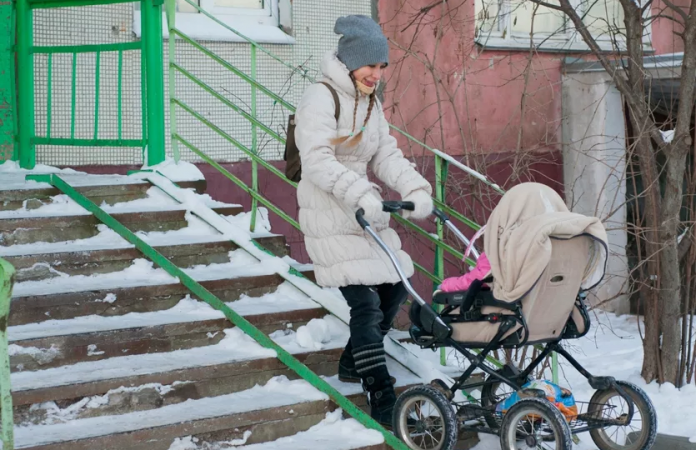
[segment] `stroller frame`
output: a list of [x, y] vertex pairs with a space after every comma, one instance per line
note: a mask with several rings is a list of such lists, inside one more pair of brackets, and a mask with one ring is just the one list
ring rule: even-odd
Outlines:
[[[563, 348], [561, 341], [565, 338], [575, 338], [584, 336], [588, 330], [581, 334], [569, 335], [564, 332], [555, 340], [546, 342], [537, 357], [522, 371], [511, 364], [506, 364], [500, 369], [495, 369], [485, 363], [486, 359], [492, 351], [502, 348], [516, 348], [527, 345], [527, 327], [520, 304], [512, 304], [508, 309], [514, 312], [508, 315], [494, 314], [496, 320], [490, 322], [499, 324], [498, 330], [494, 338], [477, 353], [451, 337], [452, 329], [443, 316], [457, 305], [452, 305], [439, 314], [426, 303], [414, 289], [399, 264], [395, 255], [364, 218], [364, 211], [360, 210], [356, 213], [356, 218], [361, 226], [379, 245], [388, 255], [407, 290], [420, 307], [420, 316], [421, 324], [429, 337], [423, 340], [411, 334], [417, 344], [423, 348], [435, 349], [442, 347], [454, 348], [469, 360], [470, 364], [451, 387], [440, 380], [434, 380], [429, 384], [442, 393], [452, 405], [457, 406], [457, 419], [460, 429], [498, 435], [502, 430], [488, 426], [483, 418], [495, 414], [495, 405], [488, 407], [476, 405], [470, 402], [454, 402], [455, 393], [461, 390], [466, 391], [500, 383], [504, 383], [519, 392], [535, 369], [539, 367], [552, 352], [562, 356], [581, 374], [587, 379], [591, 387], [597, 391], [614, 390], [627, 404], [629, 412], [616, 419], [602, 418], [600, 409], [600, 418], [591, 412], [580, 414], [572, 421], [575, 425], [571, 426], [572, 434], [615, 426], [629, 426], [635, 413], [635, 402], [622, 386], [626, 384], [607, 376], [594, 376]], [[433, 214], [471, 249], [473, 254], [478, 258], [478, 253], [473, 245], [449, 219], [444, 212], [434, 209]], [[504, 343], [507, 334], [517, 323], [526, 331], [524, 340], [513, 345]], [[413, 210], [414, 206], [412, 202], [384, 201], [384, 212], [394, 213], [402, 210]], [[483, 381], [469, 382], [471, 377], [478, 368], [489, 376]], [[577, 299], [586, 315], [586, 310], [582, 302], [587, 296], [583, 293], [579, 293]], [[646, 448], [652, 447], [652, 440]]]

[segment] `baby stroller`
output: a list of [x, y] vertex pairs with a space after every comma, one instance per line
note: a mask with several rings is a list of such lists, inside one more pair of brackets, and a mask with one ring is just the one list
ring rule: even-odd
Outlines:
[[[599, 450], [648, 450], [652, 448], [657, 430], [657, 419], [653, 405], [644, 391], [630, 383], [588, 373], [562, 346], [562, 340], [580, 338], [590, 330], [590, 317], [584, 303], [586, 295], [582, 280], [587, 278], [588, 259], [596, 258], [598, 248], [606, 253], [606, 243], [587, 233], [551, 238], [548, 262], [530, 289], [513, 301], [498, 300], [487, 285], [497, 281], [493, 277], [475, 281], [466, 292], [437, 293], [432, 301], [443, 309], [438, 313], [417, 294], [405, 276], [395, 256], [369, 225], [362, 211], [358, 211], [355, 218], [389, 256], [414, 301], [410, 310], [412, 340], [419, 346], [433, 350], [443, 347], [455, 349], [471, 363], [451, 387], [441, 380], [433, 380], [430, 384], [411, 388], [400, 395], [394, 408], [393, 431], [413, 450], [454, 450], [460, 430], [499, 435], [501, 450], [541, 449], [572, 450], [572, 435], [587, 431]], [[569, 416], [547, 399], [544, 391], [524, 388], [533, 373], [553, 351], [562, 356], [586, 378], [595, 393], [588, 403], [576, 402], [577, 413]], [[524, 370], [508, 363], [499, 369], [488, 364], [485, 359], [496, 349], [514, 349], [526, 345], [536, 345], [540, 350], [537, 357]], [[516, 204], [534, 197], [534, 192], [540, 185], [525, 183], [521, 189], [512, 188], [499, 203]], [[473, 247], [443, 212], [436, 210], [434, 215], [468, 245]], [[391, 212], [414, 209], [410, 202], [384, 202], [384, 211]], [[502, 413], [496, 406], [514, 393], [519, 399]], [[571, 214], [556, 201], [554, 214]], [[484, 372], [485, 378], [471, 381], [476, 370]], [[481, 390], [480, 401], [464, 393]], [[604, 273], [604, 261], [595, 261], [595, 266], [601, 262], [599, 281]], [[503, 228], [498, 221], [493, 229], [499, 232]], [[549, 204], [545, 201], [544, 208], [549, 212]]]

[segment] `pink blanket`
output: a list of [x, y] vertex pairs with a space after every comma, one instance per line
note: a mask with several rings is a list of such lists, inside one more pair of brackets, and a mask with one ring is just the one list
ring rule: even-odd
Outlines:
[[485, 253], [481, 253], [481, 254], [474, 269], [464, 275], [457, 277], [453, 277], [445, 279], [440, 286], [440, 290], [444, 292], [455, 292], [467, 290], [473, 281], [479, 279], [483, 279], [491, 272], [491, 265]]

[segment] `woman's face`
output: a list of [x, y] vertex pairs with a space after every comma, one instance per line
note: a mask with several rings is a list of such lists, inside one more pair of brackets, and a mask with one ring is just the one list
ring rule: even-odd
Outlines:
[[373, 87], [377, 85], [381, 78], [383, 74], [384, 69], [386, 68], [386, 64], [380, 64], [374, 65], [364, 66], [353, 71], [353, 77], [368, 87]]

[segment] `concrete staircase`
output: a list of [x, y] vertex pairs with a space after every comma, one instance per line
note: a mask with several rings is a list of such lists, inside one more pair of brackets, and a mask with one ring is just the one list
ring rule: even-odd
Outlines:
[[[0, 255], [17, 268], [17, 282], [12, 300], [9, 333], [17, 449], [39, 450], [126, 449], [168, 450], [232, 448], [232, 444], [286, 443], [291, 448], [314, 448], [318, 435], [327, 440], [324, 449], [386, 449], [379, 434], [331, 413], [337, 407], [324, 395], [296, 376], [270, 353], [231, 325], [221, 314], [191, 296], [177, 280], [143, 260], [139, 252], [50, 187], [0, 174]], [[64, 179], [143, 238], [311, 368], [359, 405], [366, 404], [359, 385], [340, 383], [336, 378], [337, 361], [348, 336], [348, 328], [288, 283], [255, 262], [229, 242], [144, 181], [115, 176], [64, 175]], [[283, 237], [265, 233], [257, 235], [258, 242], [279, 256], [290, 256]], [[420, 380], [390, 360], [399, 391]], [[220, 214], [232, 221], [245, 220], [239, 206], [210, 204]], [[318, 328], [325, 342], [309, 342], [315, 348], [302, 347], [302, 338]], [[179, 186], [204, 192], [204, 182], [179, 182]]]

